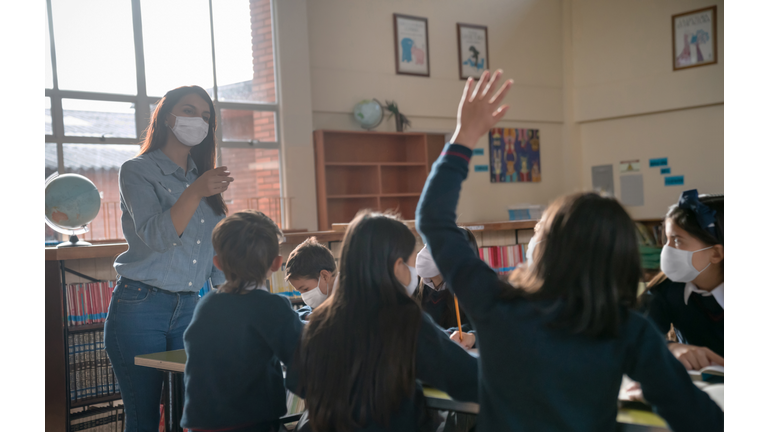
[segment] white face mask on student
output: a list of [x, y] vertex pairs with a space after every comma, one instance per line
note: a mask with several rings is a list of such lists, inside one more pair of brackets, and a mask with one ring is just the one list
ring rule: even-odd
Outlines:
[[421, 277], [425, 284], [436, 290], [436, 288], [432, 279], [434, 277], [440, 275], [440, 273], [429, 251], [426, 246], [417, 254], [416, 265], [416, 269], [417, 275]]
[[313, 289], [301, 294], [302, 299], [304, 303], [313, 309], [317, 308], [321, 304], [326, 300], [328, 296], [327, 294], [323, 294], [319, 287], [321, 278], [318, 278], [318, 285]]
[[409, 270], [410, 274], [410, 280], [407, 286], [401, 283], [404, 287], [408, 295], [412, 296], [418, 286], [418, 276], [416, 268], [410, 266], [406, 264]]
[[535, 246], [540, 242], [537, 240], [531, 239], [526, 250], [526, 261], [529, 267], [533, 267], [533, 253]]
[[694, 251], [689, 251], [681, 250], [664, 245], [661, 252], [660, 263], [662, 272], [673, 282], [692, 282], [702, 272], [710, 266], [711, 262], [703, 269], [700, 271], [695, 268], [692, 261], [694, 253], [713, 248], [712, 246]]
[[179, 141], [184, 145], [192, 147], [201, 143], [203, 139], [205, 139], [209, 131], [209, 126], [207, 122], [200, 117], [180, 117], [171, 113], [176, 119], [174, 126], [171, 130]]

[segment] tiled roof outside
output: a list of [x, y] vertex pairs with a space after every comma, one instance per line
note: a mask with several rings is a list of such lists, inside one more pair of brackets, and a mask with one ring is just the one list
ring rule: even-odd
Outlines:
[[[136, 156], [139, 151], [140, 145], [100, 144], [64, 144], [64, 161], [66, 170], [70, 171], [94, 169], [101, 169], [108, 170], [113, 169], [118, 170], [123, 162]], [[46, 170], [57, 171], [57, 157], [55, 144], [49, 144], [45, 146], [45, 160]]]

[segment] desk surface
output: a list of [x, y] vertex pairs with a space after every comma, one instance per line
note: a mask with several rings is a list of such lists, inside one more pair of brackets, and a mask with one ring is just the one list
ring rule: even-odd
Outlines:
[[[135, 356], [135, 365], [155, 368], [160, 370], [183, 373], [185, 368], [186, 358], [185, 350], [178, 350]], [[424, 392], [428, 407], [440, 410], [447, 410], [475, 414], [479, 413], [479, 404], [470, 402], [462, 402], [453, 400], [444, 392], [433, 388], [425, 387]], [[662, 418], [651, 412], [631, 409], [618, 409], [617, 422], [621, 424], [643, 426], [652, 430], [668, 430], [666, 424]]]

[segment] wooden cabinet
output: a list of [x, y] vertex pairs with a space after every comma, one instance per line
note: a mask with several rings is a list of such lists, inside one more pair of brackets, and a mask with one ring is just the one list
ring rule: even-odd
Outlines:
[[318, 230], [330, 230], [333, 223], [349, 223], [359, 210], [368, 208], [381, 211], [391, 209], [398, 211], [404, 219], [415, 219], [415, 209], [432, 163], [439, 155], [444, 139], [443, 134], [316, 130], [314, 134], [318, 219]]

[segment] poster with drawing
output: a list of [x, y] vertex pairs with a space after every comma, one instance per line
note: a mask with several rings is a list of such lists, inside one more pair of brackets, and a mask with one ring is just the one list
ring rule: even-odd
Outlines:
[[716, 6], [706, 8], [672, 16], [674, 53], [673, 64], [673, 70], [676, 70], [717, 63], [717, 39]]
[[490, 166], [492, 183], [510, 182], [541, 182], [541, 165], [539, 133], [539, 129], [507, 128], [492, 128], [489, 133]]
[[488, 48], [487, 27], [476, 25], [457, 23], [458, 46], [459, 52], [459, 65], [460, 79], [466, 79], [470, 77], [479, 78], [483, 71], [489, 68]]
[[426, 18], [416, 17], [398, 14], [393, 14], [394, 22], [396, 65], [396, 73], [401, 74], [423, 76], [430, 76], [429, 65], [428, 30]]

